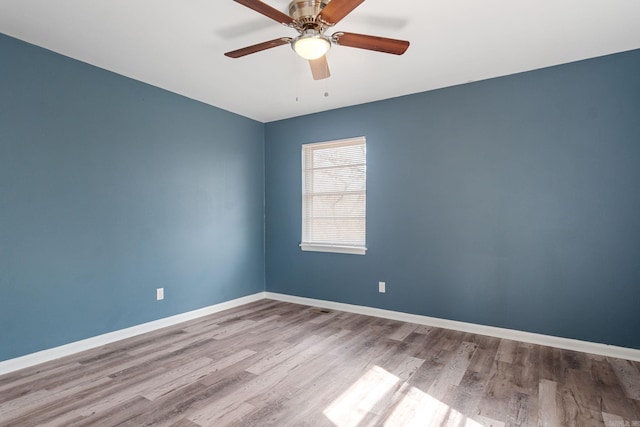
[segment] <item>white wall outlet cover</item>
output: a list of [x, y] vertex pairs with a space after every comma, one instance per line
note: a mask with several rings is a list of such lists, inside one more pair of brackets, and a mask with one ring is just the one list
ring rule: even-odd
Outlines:
[[157, 288], [156, 291], [156, 299], [159, 300], [163, 300], [164, 298], [164, 288]]
[[386, 291], [386, 283], [384, 282], [379, 282], [379, 292], [381, 293], [385, 293]]

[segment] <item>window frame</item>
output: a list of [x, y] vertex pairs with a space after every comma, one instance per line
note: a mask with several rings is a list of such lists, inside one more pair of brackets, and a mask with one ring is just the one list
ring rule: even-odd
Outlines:
[[[367, 161], [366, 144], [366, 136], [320, 142], [302, 144], [301, 151], [302, 190], [301, 217], [302, 221], [301, 228], [301, 242], [299, 245], [302, 251], [325, 252], [331, 253], [346, 254], [365, 255], [367, 250], [366, 243], [366, 221], [367, 215], [366, 210], [366, 179], [367, 175], [366, 170]], [[305, 233], [305, 212], [309, 211], [306, 207], [307, 194], [306, 191], [306, 178], [307, 172], [305, 158], [306, 150], [321, 147], [329, 148], [333, 146], [363, 145], [365, 158], [364, 167], [364, 189], [362, 192], [364, 196], [364, 241], [362, 245], [351, 245], [339, 243], [312, 242], [304, 241]]]

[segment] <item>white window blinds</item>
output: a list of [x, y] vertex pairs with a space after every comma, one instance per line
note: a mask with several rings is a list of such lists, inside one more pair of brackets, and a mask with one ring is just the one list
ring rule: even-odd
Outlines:
[[302, 203], [302, 241], [300, 246], [304, 250], [360, 254], [364, 254], [366, 249], [366, 141], [364, 137], [344, 140], [302, 145], [302, 172], [303, 176]]

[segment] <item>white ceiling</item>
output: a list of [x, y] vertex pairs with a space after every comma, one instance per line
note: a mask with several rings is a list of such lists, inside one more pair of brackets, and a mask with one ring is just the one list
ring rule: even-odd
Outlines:
[[[412, 44], [404, 56], [396, 56], [335, 45], [327, 56], [332, 75], [328, 80], [314, 81], [308, 65], [286, 45], [238, 59], [223, 57], [224, 52], [284, 36], [296, 36], [296, 32], [230, 0], [0, 0], [0, 32], [137, 80], [264, 122], [449, 86], [640, 48], [640, 0], [367, 0], [327, 33], [346, 31], [409, 40]], [[286, 13], [289, 0], [266, 0], [269, 5]]]

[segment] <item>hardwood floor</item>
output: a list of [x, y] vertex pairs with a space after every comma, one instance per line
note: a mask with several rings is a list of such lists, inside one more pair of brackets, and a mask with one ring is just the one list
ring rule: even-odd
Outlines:
[[640, 363], [424, 326], [267, 300], [264, 300], [136, 337], [0, 377], [0, 425], [5, 426], [225, 426], [448, 426], [465, 427], [488, 426], [581, 426], [640, 427]]

